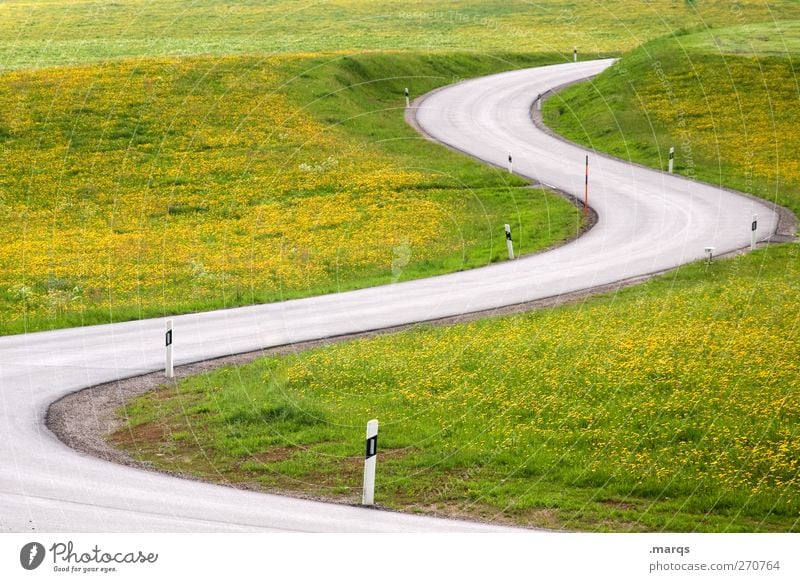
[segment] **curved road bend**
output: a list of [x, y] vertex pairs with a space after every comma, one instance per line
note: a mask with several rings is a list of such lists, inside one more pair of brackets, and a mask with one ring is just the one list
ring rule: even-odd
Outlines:
[[[113, 531], [128, 532], [173, 531], [493, 531], [501, 528], [266, 495], [185, 480], [121, 466], [79, 454], [61, 443], [43, 425], [48, 404], [68, 393], [90, 386], [155, 370], [163, 366], [163, 319], [0, 337], [0, 531]], [[778, 217], [766, 206], [730, 192], [591, 154], [591, 204], [600, 217], [596, 226], [580, 239], [547, 253], [469, 271], [405, 283], [279, 303], [175, 317], [176, 363], [185, 363], [284, 344], [399, 325], [516, 304], [667, 269], [702, 257], [704, 245], [715, 246], [719, 254], [749, 245], [751, 214], [759, 214], [759, 239], [773, 233]], [[612, 63], [605, 60], [516, 71], [463, 82], [430, 95], [417, 109], [418, 122], [430, 136], [481, 159], [503, 166], [510, 152], [517, 172], [580, 197], [583, 192], [583, 149], [546, 135], [531, 123], [528, 110], [534, 97], [552, 87], [598, 73]]]

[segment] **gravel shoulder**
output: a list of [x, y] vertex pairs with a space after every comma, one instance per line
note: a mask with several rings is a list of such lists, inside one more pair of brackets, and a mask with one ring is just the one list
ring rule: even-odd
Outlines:
[[496, 317], [583, 301], [596, 294], [611, 293], [647, 280], [650, 275], [581, 291], [506, 307], [501, 309], [468, 314], [411, 325], [394, 327], [376, 331], [328, 338], [218, 358], [176, 367], [174, 379], [168, 380], [162, 370], [87, 388], [67, 395], [51, 404], [46, 415], [46, 426], [63, 442], [77, 451], [108, 461], [148, 470], [153, 470], [148, 464], [138, 462], [126, 453], [109, 444], [108, 437], [125, 425], [125, 419], [116, 412], [129, 401], [143, 394], [187, 377], [207, 373], [221, 366], [246, 364], [260, 357], [293, 353], [343, 341], [394, 333], [420, 325], [452, 325], [489, 317]]

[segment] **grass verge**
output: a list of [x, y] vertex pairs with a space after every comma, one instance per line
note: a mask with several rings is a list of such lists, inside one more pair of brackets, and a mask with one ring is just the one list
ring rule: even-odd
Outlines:
[[[800, 214], [800, 135], [796, 130], [795, 105], [800, 94], [791, 52], [796, 43], [786, 42], [768, 26], [749, 26], [676, 36], [647, 43], [590, 82], [571, 87], [544, 103], [543, 118], [550, 127], [574, 141], [621, 158], [664, 170], [668, 168], [669, 147], [675, 147], [675, 171], [686, 176], [731, 188], [769, 200]], [[791, 22], [779, 25], [788, 31], [794, 30], [798, 23]], [[737, 44], [727, 41], [737, 37]], [[773, 40], [760, 40], [765, 35]]]
[[448, 327], [423, 327], [398, 334], [338, 344], [288, 356], [267, 358], [188, 379], [137, 399], [119, 412], [130, 423], [112, 437], [112, 442], [159, 469], [188, 473], [207, 479], [351, 502], [359, 501], [364, 425], [373, 416], [381, 421], [377, 500], [384, 506], [410, 511], [440, 513], [543, 527], [603, 531], [797, 531], [800, 526], [800, 440], [798, 434], [800, 384], [797, 298], [800, 269], [797, 245], [783, 245], [709, 265], [693, 264], [639, 286], [563, 308]]

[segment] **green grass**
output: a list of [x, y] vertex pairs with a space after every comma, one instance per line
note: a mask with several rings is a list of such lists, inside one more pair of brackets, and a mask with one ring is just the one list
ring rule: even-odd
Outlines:
[[[151, 59], [89, 67], [10, 73], [0, 79], [2, 162], [0, 210], [0, 333], [10, 333], [107, 322], [273, 301], [381, 284], [486, 265], [505, 257], [503, 224], [511, 223], [518, 253], [535, 252], [578, 233], [583, 221], [573, 205], [500, 169], [489, 168], [421, 138], [403, 119], [403, 88], [419, 95], [457, 79], [555, 61], [556, 55], [514, 55], [369, 53], [357, 56], [331, 55], [263, 59], [255, 57]], [[22, 221], [22, 236], [11, 225]]]
[[[567, 307], [449, 327], [422, 327], [400, 334], [350, 342], [283, 357], [273, 357], [183, 381], [139, 399], [120, 411], [131, 423], [113, 437], [114, 442], [157, 467], [212, 479], [357, 503], [359, 496], [364, 424], [375, 416], [381, 421], [377, 500], [385, 506], [416, 512], [436, 512], [544, 527], [601, 531], [798, 531], [800, 514], [799, 372], [798, 245], [789, 243], [716, 263], [688, 265], [643, 285]], [[683, 34], [645, 44], [591, 84], [573, 87], [546, 103], [545, 120], [570, 138], [633, 161], [664, 168], [668, 146], [678, 144], [677, 172], [746, 191], [798, 210], [798, 170], [794, 111], [797, 95], [790, 60], [766, 53], [751, 59], [707, 48], [701, 34]]]
[[148, 0], [57, 0], [41, 1], [13, 0], [0, 3], [0, 68], [24, 68], [93, 62], [132, 57], [288, 53], [327, 51], [397, 50], [436, 51], [470, 50], [477, 51], [559, 52], [568, 57], [575, 45], [585, 54], [628, 50], [653, 37], [669, 34], [684, 27], [732, 25], [741, 22], [769, 22], [776, 18], [800, 18], [800, 7], [792, 0], [741, 0], [734, 4], [720, 0], [653, 2], [617, 0], [579, 3], [566, 0], [543, 0], [533, 4], [524, 0], [450, 0], [433, 4], [422, 0], [343, 0], [303, 3], [286, 1], [231, 3], [220, 0], [165, 0], [159, 3]]
[[394, 335], [348, 342], [282, 357], [273, 357], [191, 378], [137, 399], [119, 412], [131, 423], [111, 440], [157, 468], [271, 490], [297, 492], [355, 503], [359, 501], [364, 425], [373, 416], [381, 421], [376, 499], [380, 505], [415, 512], [439, 512], [535, 526], [598, 531], [798, 531], [800, 527], [800, 407], [800, 342], [797, 334], [800, 263], [797, 245], [783, 245], [725, 261], [692, 264], [642, 285], [567, 307], [449, 327], [422, 327]]
[[[503, 258], [502, 223], [511, 221], [523, 252], [543, 248], [577, 230], [574, 211], [556, 199], [421, 140], [399, 118], [400, 89], [408, 84], [414, 95], [455, 80], [510, 68], [563, 61], [577, 44], [583, 58], [621, 52], [659, 34], [676, 35], [673, 41], [654, 41], [597, 82], [601, 91], [619, 101], [619, 109], [604, 109], [589, 89], [575, 89], [554, 115], [555, 99], [548, 103], [548, 120], [569, 136], [647, 164], [664, 165], [664, 148], [683, 137], [636, 100], [641, 96], [617, 76], [624, 70], [637, 79], [658, 56], [672, 84], [696, 106], [703, 92], [680, 73], [694, 64], [681, 61], [683, 46], [707, 66], [700, 78], [717, 73], [722, 99], [740, 87], [753, 104], [775, 101], [773, 117], [748, 118], [761, 107], [743, 107], [744, 114], [711, 108], [712, 118], [742, 122], [692, 144], [692, 175], [754, 193], [797, 210], [797, 145], [793, 141], [793, 72], [787, 59], [748, 61], [712, 52], [740, 52], [745, 45], [761, 56], [792, 49], [797, 20], [776, 24], [774, 18], [800, 18], [796, 2], [706, 2], [573, 4], [562, 0], [440, 3], [343, 0], [305, 5], [282, 2], [231, 5], [215, 0], [180, 2], [54, 0], [36, 3], [13, 1], [0, 3], [0, 160], [5, 168], [0, 180], [0, 334], [123, 320], [277, 300], [395, 281], [393, 252], [403, 254], [403, 237], [387, 226], [379, 257], [359, 262], [313, 261], [321, 248], [333, 248], [324, 226], [325, 198], [355, 189], [334, 183], [311, 185], [296, 178], [280, 188], [272, 180], [303, 167], [317, 168], [343, 151], [350, 154], [352, 174], [366, 174], [373, 159], [399, 171], [424, 173], [423, 184], [399, 184], [389, 194], [360, 193], [346, 239], [372, 224], [377, 208], [430, 203], [448, 218], [445, 236], [418, 241], [399, 277], [412, 278], [485, 264]], [[262, 227], [305, 206], [319, 208], [312, 243], [295, 245], [287, 233], [300, 231], [290, 220], [279, 233]], [[257, 108], [280, 96], [299, 109], [295, 119], [260, 118]], [[750, 135], [768, 135], [776, 119], [774, 139], [746, 144], [747, 160], [725, 151], [747, 129]], [[330, 141], [322, 145], [293, 125], [307, 114]], [[169, 237], [185, 241], [180, 253], [155, 252]], [[269, 268], [254, 259], [278, 257], [283, 264]], [[261, 67], [275, 69], [275, 79], [259, 78]], [[727, 84], [728, 63], [742, 65]], [[678, 171], [687, 172], [686, 158], [678, 155]], [[717, 27], [749, 22], [742, 30]], [[236, 100], [237, 111], [227, 111], [226, 100]], [[72, 69], [46, 67], [103, 63]], [[651, 97], [660, 90], [649, 77]], [[577, 119], [590, 120], [588, 134]], [[775, 72], [775, 86], [762, 72]], [[617, 123], [624, 138], [612, 134]]]
[[800, 21], [794, 20], [779, 20], [772, 22], [754, 23], [726, 28], [713, 28], [701, 33], [694, 34], [681, 40], [681, 47], [691, 53], [705, 52], [713, 54], [730, 54], [744, 56], [774, 56], [789, 57], [800, 53]]
[[[737, 39], [742, 46], [750, 46], [750, 41], [768, 33], [771, 28], [750, 26], [654, 40], [634, 51], [591, 82], [574, 86], [548, 100], [542, 109], [545, 122], [558, 132], [577, 142], [631, 161], [661, 169], [667, 169], [669, 147], [675, 147], [675, 170], [683, 175], [746, 192], [787, 207], [800, 214], [800, 135], [796, 130], [796, 104], [800, 92], [792, 58], [786, 55], [776, 56], [784, 45], [777, 34], [746, 55], [730, 54], [709, 44], [709, 38]], [[785, 49], [798, 48], [787, 31]], [[795, 29], [797, 22], [781, 24], [788, 31]]]

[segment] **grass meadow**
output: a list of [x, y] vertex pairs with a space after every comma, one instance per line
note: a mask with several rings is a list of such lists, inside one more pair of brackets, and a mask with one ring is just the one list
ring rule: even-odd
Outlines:
[[798, 98], [798, 81], [793, 60], [800, 46], [792, 34], [798, 23], [781, 24], [782, 35], [775, 35], [772, 24], [715, 30], [650, 41], [591, 82], [570, 88], [546, 102], [543, 113], [546, 122], [554, 129], [575, 141], [622, 158], [663, 170], [667, 170], [669, 147], [675, 147], [675, 171], [686, 176], [756, 195], [800, 213], [800, 135], [797, 131], [796, 103]]
[[[502, 1], [338, 0], [321, 3], [115, 0], [9, 0], [0, 8], [0, 335], [288, 299], [475, 267], [503, 259], [503, 223], [513, 224], [517, 248], [532, 253], [575, 234], [582, 226], [573, 206], [498, 169], [488, 168], [420, 138], [403, 120], [403, 87], [415, 96], [461, 79], [505, 70], [569, 60], [576, 46], [581, 57], [622, 56], [621, 62], [592, 82], [572, 87], [545, 103], [545, 121], [570, 139], [639, 163], [665, 169], [669, 146], [676, 146], [676, 172], [750, 193], [800, 211], [795, 70], [800, 3], [789, 0], [633, 2]], [[128, 423], [110, 439], [139, 459], [159, 468], [217, 481], [352, 503], [360, 498], [364, 424], [375, 416], [381, 421], [377, 500], [384, 507], [560, 529], [599, 531], [798, 531], [800, 524], [798, 244], [784, 244], [725, 261], [689, 265], [634, 288], [558, 308], [446, 327], [421, 326], [403, 333], [342, 343], [189, 378], [133, 401], [118, 412]]]
[[[420, 1], [363, 3], [347, 0], [309, 5], [281, 2], [232, 5], [214, 0], [154, 3], [141, 0], [110, 2], [53, 0], [34, 3], [11, 1], [0, 6], [0, 216], [0, 333], [17, 333], [243, 305], [349, 289], [483, 265], [502, 258], [502, 224], [512, 223], [523, 253], [545, 248], [581, 230], [578, 215], [562, 200], [422, 140], [401, 120], [402, 89], [409, 85], [414, 96], [459, 79], [519, 67], [563, 61], [579, 45], [582, 57], [620, 53], [656, 36], [671, 34], [697, 53], [703, 44], [740, 53], [744, 40], [723, 26], [748, 21], [747, 35], [767, 54], [791, 50], [794, 21], [774, 20], [800, 17], [800, 8], [793, 2], [672, 2], [667, 10], [652, 3], [605, 2], [582, 5], [552, 0], [531, 7], [526, 1], [438, 3], [435, 10]], [[763, 195], [772, 185], [751, 171], [744, 184], [737, 169], [750, 160], [734, 160], [718, 177], [726, 184]], [[549, 111], [549, 120], [570, 137], [580, 138], [575, 119]], [[781, 159], [792, 163], [793, 136], [783, 132]], [[697, 159], [698, 176], [713, 180], [713, 160]], [[787, 100], [792, 89], [785, 59], [778, 66]], [[759, 162], [775, 165], [768, 140], [759, 151]], [[655, 85], [648, 108], [663, 108], [663, 92]], [[640, 116], [624, 129], [627, 140], [643, 130]], [[652, 164], [656, 147], [635, 146], [648, 152], [633, 158]], [[592, 127], [597, 131], [611, 122], [604, 110]], [[620, 154], [619, 140], [608, 139], [603, 147]], [[706, 31], [706, 35], [682, 35], [690, 27]], [[704, 75], [725, 75], [711, 65]], [[782, 187], [774, 198], [788, 204]], [[756, 65], [750, 63], [740, 73], [749, 76]], [[764, 96], [756, 90], [751, 105]]]
[[562, 0], [449, 0], [433, 3], [423, 0], [335, 0], [307, 3], [286, 1], [229, 3], [222, 0], [164, 0], [156, 3], [149, 0], [38, 0], [8, 0], [0, 4], [0, 68], [29, 68], [102, 62], [110, 59], [172, 56], [293, 53], [381, 50], [431, 52], [473, 51], [483, 53], [510, 52], [560, 53], [569, 58], [575, 45], [585, 56], [612, 51], [618, 54], [634, 48], [652, 38], [671, 34], [682, 28], [705, 27], [800, 18], [800, 6], [792, 0], [738, 0], [734, 2], [718, 0], [656, 2], [616, 0], [577, 2]]
[[184, 380], [133, 401], [119, 413], [129, 421], [111, 440], [155, 467], [224, 482], [356, 503], [360, 501], [364, 426], [373, 416], [381, 421], [376, 502], [400, 510], [454, 515], [549, 528], [607, 531], [800, 531], [800, 376], [797, 325], [800, 320], [800, 247], [796, 244], [772, 247], [729, 260], [689, 265], [650, 282], [577, 305], [447, 327], [423, 327], [393, 335], [348, 342], [281, 357], [271, 357]]
[[[729, 260], [689, 265], [640, 286], [566, 307], [449, 327], [423, 327], [400, 334], [350, 342], [230, 368], [167, 386], [119, 411], [130, 422], [113, 439], [137, 458], [165, 469], [221, 481], [351, 502], [359, 499], [364, 423], [375, 416], [382, 422], [377, 501], [387, 507], [552, 528], [598, 531], [797, 531], [800, 526], [800, 475], [796, 401], [800, 389], [798, 320], [798, 245], [775, 245]], [[593, 82], [573, 87], [546, 103], [545, 120], [568, 137], [625, 158], [664, 168], [668, 146], [688, 140], [690, 156], [677, 153], [677, 172], [747, 191], [797, 210], [792, 111], [797, 95], [787, 55], [726, 53], [702, 35], [684, 34], [643, 45]]]
[[572, 203], [496, 168], [489, 168], [425, 140], [405, 123], [403, 90], [407, 86], [417, 95], [466, 76], [552, 61], [553, 56], [483, 56], [466, 54], [437, 57], [377, 53], [357, 56], [205, 57], [157, 59], [6, 73], [0, 77], [0, 222], [8, 227], [0, 229], [0, 333], [11, 333], [108, 322], [264, 302], [343, 290], [476, 267], [500, 260], [505, 254], [503, 224], [513, 224], [516, 245], [522, 253], [539, 250], [578, 233], [583, 221]]

